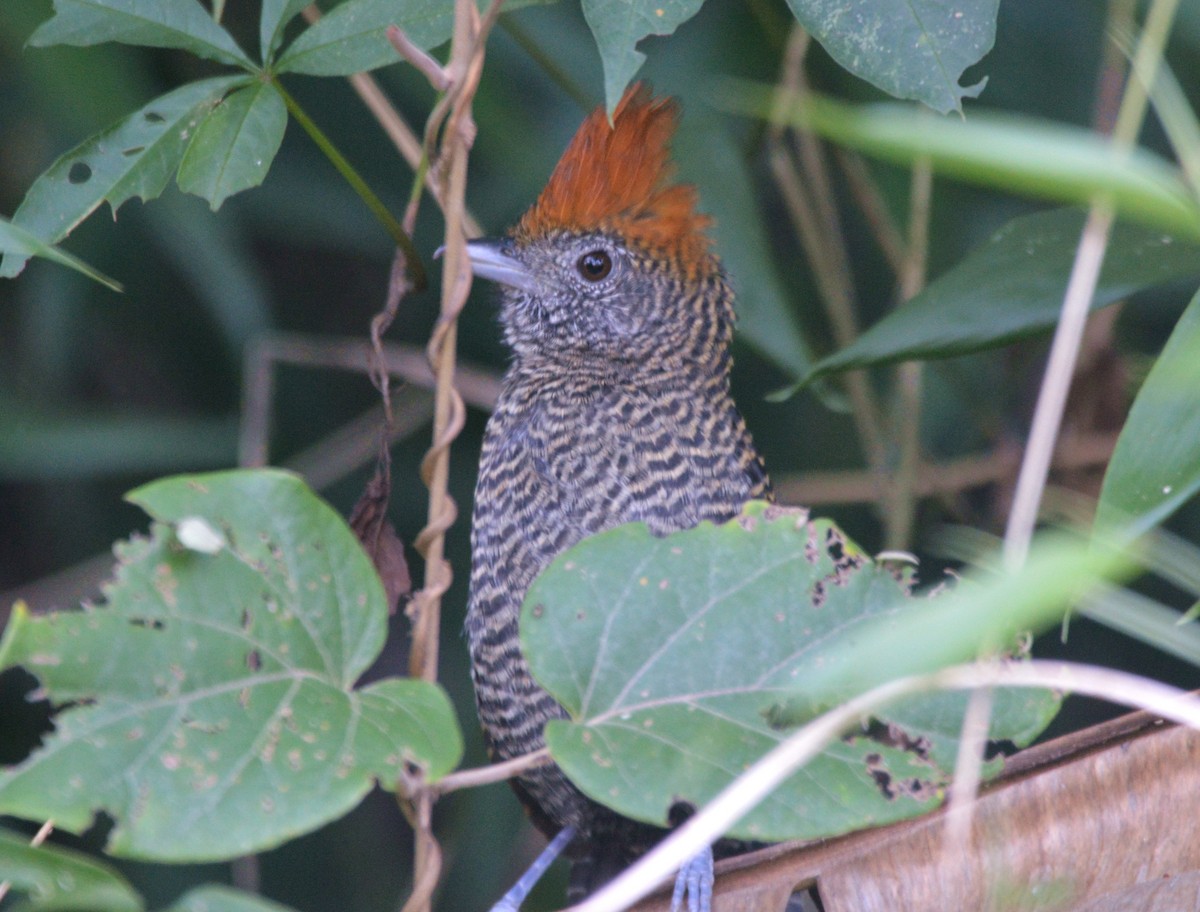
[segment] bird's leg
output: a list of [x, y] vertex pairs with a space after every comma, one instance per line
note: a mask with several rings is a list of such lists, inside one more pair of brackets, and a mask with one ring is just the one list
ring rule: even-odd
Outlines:
[[489, 912], [517, 912], [521, 904], [552, 862], [556, 859], [575, 837], [576, 831], [573, 826], [566, 826], [560, 831], [519, 879], [492, 908]]
[[680, 868], [676, 880], [672, 899], [671, 912], [680, 912], [686, 895], [688, 912], [711, 912], [713, 886], [714, 882], [714, 858], [710, 845], [690, 859]]

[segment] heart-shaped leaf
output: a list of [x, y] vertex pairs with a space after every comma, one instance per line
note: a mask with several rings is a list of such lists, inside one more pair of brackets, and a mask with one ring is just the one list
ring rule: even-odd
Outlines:
[[[752, 504], [739, 519], [719, 526], [709, 524], [657, 539], [641, 523], [624, 526], [585, 540], [559, 558], [531, 587], [521, 615], [522, 646], [537, 680], [566, 708], [571, 719], [548, 724], [545, 738], [556, 761], [582, 791], [627, 816], [663, 825], [676, 802], [702, 805], [787, 735], [769, 725], [766, 709], [791, 695], [809, 671], [843, 659], [855, 638], [924, 599], [912, 599], [908, 578], [868, 559], [828, 520], [808, 521], [806, 512]], [[952, 773], [966, 697], [961, 694], [910, 700], [831, 746], [741, 821], [731, 835], [752, 839], [818, 838], [916, 815], [939, 804]], [[1013, 691], [998, 698], [990, 736], [1025, 743], [1052, 719], [1059, 700], [1045, 691]]]
[[354, 685], [384, 645], [387, 613], [383, 590], [371, 563], [342, 519], [296, 477], [280, 471], [240, 471], [171, 478], [145, 486], [129, 496], [155, 519], [150, 535], [119, 546], [116, 580], [105, 588], [105, 606], [35, 617], [19, 605], [0, 643], [0, 668], [22, 665], [38, 677], [51, 701], [72, 704], [56, 716], [56, 732], [22, 765], [0, 771], [0, 812], [37, 820], [54, 819], [58, 827], [80, 833], [99, 810], [115, 818], [109, 848], [114, 854], [172, 861], [226, 858], [273, 846], [347, 812], [376, 781], [386, 788], [419, 769], [433, 779], [452, 769], [461, 754], [461, 738], [447, 696], [427, 681], [388, 679], [358, 689]]

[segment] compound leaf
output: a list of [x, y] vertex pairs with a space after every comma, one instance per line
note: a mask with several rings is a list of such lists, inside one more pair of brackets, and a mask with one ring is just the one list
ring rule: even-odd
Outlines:
[[398, 62], [400, 57], [385, 35], [389, 26], [398, 25], [413, 43], [426, 50], [449, 40], [453, 23], [453, 4], [437, 0], [346, 0], [301, 34], [281, 55], [277, 64], [277, 72], [293, 72], [314, 75], [350, 75]]
[[197, 0], [54, 0], [54, 16], [39, 27], [30, 38], [30, 43], [37, 47], [57, 45], [89, 46], [111, 41], [156, 47], [179, 48], [222, 63], [252, 69], [254, 65], [226, 30], [219, 25]]
[[178, 179], [180, 189], [204, 198], [215, 212], [226, 198], [242, 190], [259, 185], [265, 177], [282, 141], [287, 123], [286, 105], [279, 91], [269, 83], [257, 81], [231, 93], [199, 122], [180, 163]]
[[[227, 93], [249, 78], [239, 75], [214, 78], [191, 83], [159, 97], [63, 155], [35, 180], [12, 219], [14, 224], [52, 244], [61, 240], [106, 201], [115, 213], [125, 201], [135, 196], [147, 201], [160, 195], [181, 162], [186, 146], [201, 118]], [[0, 265], [0, 276], [13, 277], [24, 267], [28, 254], [9, 251]]]

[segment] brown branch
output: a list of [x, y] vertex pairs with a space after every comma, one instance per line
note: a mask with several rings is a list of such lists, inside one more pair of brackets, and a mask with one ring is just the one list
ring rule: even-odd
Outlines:
[[[501, 0], [494, 0], [481, 20], [474, 0], [456, 0], [454, 29], [446, 72], [451, 85], [428, 118], [424, 147], [433, 178], [446, 181], [441, 189], [445, 223], [441, 311], [426, 351], [436, 379], [433, 441], [422, 462], [421, 475], [430, 491], [427, 523], [414, 543], [425, 559], [425, 584], [408, 606], [413, 626], [410, 674], [434, 682], [437, 677], [441, 599], [452, 579], [452, 569], [444, 557], [444, 532], [456, 519], [457, 509], [448, 491], [449, 449], [464, 422], [465, 406], [454, 385], [457, 319], [470, 291], [472, 275], [466, 248], [464, 217], [468, 154], [476, 132], [470, 108], [482, 73], [486, 37], [499, 12]], [[424, 789], [411, 804], [415, 833], [413, 889], [401, 912], [428, 912], [441, 870], [441, 851], [431, 829], [433, 793]], [[431, 154], [439, 137], [438, 155]]]
[[[966, 457], [944, 463], [922, 463], [918, 469], [914, 490], [918, 497], [944, 496], [987, 485], [1008, 481], [1015, 477], [1021, 462], [1021, 451], [1014, 447], [1000, 447], [986, 455]], [[784, 503], [819, 505], [875, 502], [878, 498], [878, 478], [874, 473], [861, 471], [787, 474], [773, 478], [777, 498]], [[1117, 433], [1097, 433], [1063, 438], [1056, 452], [1053, 464], [1054, 470], [1074, 470], [1106, 465], [1117, 440]]]
[[[855, 296], [850, 275], [849, 261], [832, 197], [827, 169], [814, 137], [800, 140], [807, 181], [801, 178], [785, 142], [781, 117], [772, 117], [767, 139], [769, 165], [813, 274], [836, 343], [840, 348], [849, 345], [858, 335]], [[879, 403], [864, 371], [851, 371], [843, 379], [852, 404], [855, 425], [870, 467], [881, 474], [886, 468], [887, 448]], [[797, 24], [792, 31], [780, 76], [777, 106], [805, 96], [808, 90], [803, 65], [810, 39], [806, 31]], [[815, 188], [811, 195], [806, 186]]]
[[[416, 172], [420, 169], [424, 153], [421, 140], [391, 103], [374, 78], [369, 73], [358, 73], [348, 77], [351, 86], [409, 166]], [[435, 175], [431, 171], [426, 176], [425, 185], [437, 205], [444, 210], [443, 197]], [[477, 219], [465, 208], [462, 217], [464, 228], [472, 238], [484, 233]], [[315, 4], [303, 9], [303, 16], [310, 24], [320, 20], [321, 14]]]
[[[914, 489], [921, 456], [920, 428], [923, 382], [923, 364], [914, 361], [901, 364], [896, 372], [896, 417], [893, 431], [899, 454], [895, 472], [889, 481], [884, 510], [884, 544], [887, 549], [903, 549], [909, 547], [919, 498]], [[910, 182], [909, 225], [907, 250], [899, 275], [899, 303], [903, 304], [920, 292], [926, 281], [929, 230], [932, 189], [932, 163], [928, 156], [923, 156], [914, 163]]]
[[551, 762], [549, 748], [542, 749], [502, 762], [482, 767], [460, 771], [446, 776], [429, 786], [430, 790], [439, 796], [464, 788], [480, 786], [504, 781], [520, 774], [529, 769], [545, 765]]

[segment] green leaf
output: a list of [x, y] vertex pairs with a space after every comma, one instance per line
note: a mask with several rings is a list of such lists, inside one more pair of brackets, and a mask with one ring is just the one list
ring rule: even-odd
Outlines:
[[651, 35], [666, 36], [673, 34], [677, 27], [694, 16], [702, 6], [704, 0], [582, 0], [583, 13], [596, 42], [603, 64], [606, 104], [610, 117], [621, 97], [647, 57], [635, 48], [641, 40]]
[[293, 912], [290, 908], [268, 900], [260, 896], [222, 885], [210, 884], [189, 890], [164, 912]]
[[113, 41], [137, 45], [183, 49], [205, 58], [251, 70], [256, 69], [255, 65], [238, 46], [228, 32], [214, 21], [197, 0], [54, 0], [54, 17], [41, 25], [29, 39], [35, 48], [56, 45], [88, 46]]
[[1097, 511], [1096, 526], [1134, 537], [1159, 524], [1200, 491], [1200, 413], [1197, 409], [1197, 392], [1200, 388], [1200, 293], [1196, 294], [1180, 319], [1134, 401], [1105, 475]]
[[263, 0], [260, 18], [260, 41], [261, 53], [264, 61], [270, 61], [283, 38], [284, 30], [288, 23], [312, 0]]
[[221, 859], [269, 848], [340, 816], [356, 804], [375, 782], [389, 789], [413, 766], [435, 779], [453, 768], [461, 754], [461, 740], [449, 700], [438, 686], [424, 681], [386, 679], [356, 690], [354, 683], [378, 655], [386, 635], [387, 609], [379, 576], [343, 520], [296, 477], [284, 472], [261, 470], [174, 477], [142, 487], [129, 496], [155, 518], [149, 535], [119, 546], [116, 579], [106, 587], [104, 607], [34, 616], [18, 604], [0, 644], [0, 669], [20, 664], [38, 677], [52, 702], [73, 704], [56, 716], [56, 732], [23, 764], [0, 771], [0, 812], [38, 820], [53, 818], [59, 828], [81, 833], [95, 812], [104, 811], [115, 820], [108, 849], [118, 855], [168, 861]]
[[0, 828], [0, 879], [10, 881], [17, 894], [26, 894], [27, 902], [21, 907], [28, 912], [50, 912], [54, 910], [77, 910], [86, 909], [90, 912], [141, 912], [143, 905], [140, 897], [120, 874], [86, 855], [54, 846], [30, 847], [28, 838]]
[[[913, 605], [906, 581], [868, 559], [827, 520], [808, 521], [806, 512], [751, 503], [738, 520], [718, 526], [709, 523], [659, 539], [635, 523], [587, 539], [561, 556], [530, 588], [520, 622], [522, 646], [537, 680], [567, 709], [569, 720], [550, 722], [545, 731], [551, 753], [570, 778], [590, 796], [628, 816], [662, 825], [675, 802], [702, 804], [785, 737], [767, 723], [763, 709], [793, 693], [794, 685], [881, 618], [898, 622]], [[951, 775], [965, 696], [957, 701], [912, 702], [832, 746], [740, 822], [731, 835], [753, 839], [817, 838], [913, 815], [936, 806]], [[1041, 692], [1012, 698], [993, 718], [992, 737], [1026, 739], [1053, 715], [1055, 699]]]
[[[821, 663], [812, 665], [792, 689], [799, 695], [788, 707], [772, 709], [771, 722], [779, 725], [800, 724], [811, 714], [812, 707], [858, 694], [894, 679], [931, 672], [1005, 648], [1024, 632], [1042, 630], [1062, 618], [1064, 611], [1098, 581], [1122, 580], [1134, 575], [1133, 559], [1101, 541], [1088, 541], [1064, 534], [1045, 536], [1036, 541], [1025, 564], [1017, 571], [987, 575], [976, 573], [960, 581], [953, 590], [934, 598], [916, 599], [906, 604], [903, 611], [862, 622], [853, 637], [842, 637], [825, 648]], [[897, 644], [912, 644], [910, 648], [898, 648]]]
[[76, 257], [43, 241], [30, 232], [0, 217], [0, 253], [25, 259], [31, 256], [39, 256], [80, 272], [89, 278], [117, 292], [123, 291], [121, 285]]
[[[850, 345], [818, 363], [796, 388], [826, 374], [859, 367], [904, 361], [953, 357], [1002, 345], [1052, 328], [1057, 322], [1085, 216], [1077, 210], [1055, 210], [1014, 219], [918, 295], [872, 326]], [[1106, 306], [1156, 284], [1200, 274], [1200, 244], [1137, 225], [1119, 223], [1114, 227], [1093, 302], [1094, 309]]]
[[215, 212], [226, 198], [242, 190], [259, 185], [265, 177], [282, 141], [287, 123], [286, 105], [279, 92], [270, 83], [256, 82], [232, 92], [199, 123], [179, 165], [178, 183], [181, 189], [206, 199]]
[[787, 0], [795, 16], [842, 67], [895, 97], [920, 101], [939, 112], [962, 111], [962, 97], [976, 97], [984, 87], [986, 78], [968, 89], [958, 84], [965, 69], [980, 60], [993, 46], [999, 0], [967, 0], [953, 4], [928, 0]]
[[[244, 75], [209, 79], [188, 84], [157, 98], [125, 118], [63, 155], [35, 180], [13, 217], [14, 223], [50, 243], [60, 241], [106, 201], [115, 213], [125, 201], [136, 196], [146, 202], [160, 195], [182, 159], [187, 140], [204, 114], [230, 90], [246, 81]], [[20, 273], [27, 258], [14, 252], [0, 262], [0, 276], [12, 277]]]
[[386, 37], [386, 30], [391, 24], [401, 27], [412, 42], [423, 49], [435, 47], [449, 39], [453, 25], [453, 4], [439, 0], [347, 0], [301, 34], [279, 58], [276, 69], [278, 73], [290, 72], [318, 75], [349, 75], [398, 62], [401, 58]]
[[[927, 155], [937, 173], [990, 187], [1059, 202], [1086, 203], [1097, 197], [1108, 197], [1124, 216], [1200, 240], [1200, 203], [1183, 181], [1178, 170], [1163, 159], [1143, 149], [1128, 151], [1088, 130], [1029, 117], [993, 112], [974, 111], [968, 119], [937, 117], [908, 105], [891, 104], [851, 105], [814, 95], [782, 108], [781, 122], [811, 129], [835, 142], [905, 166]], [[730, 110], [761, 117], [771, 117], [777, 100], [775, 88], [751, 83], [728, 81], [719, 100]]]

